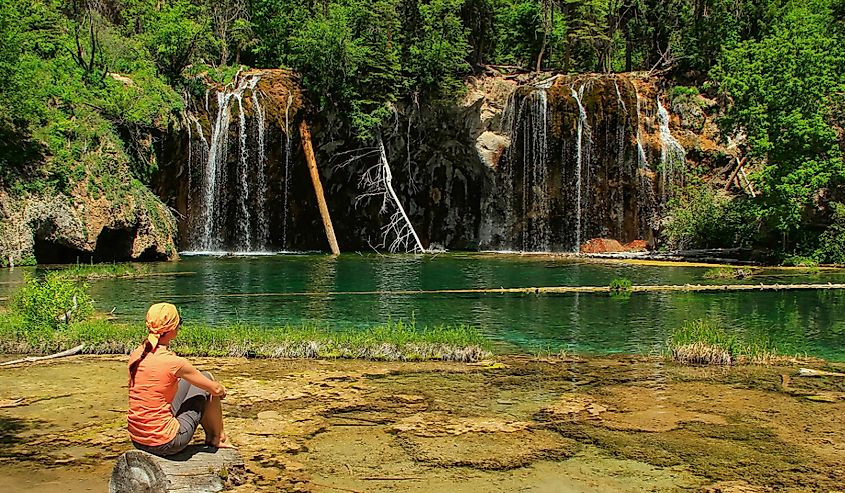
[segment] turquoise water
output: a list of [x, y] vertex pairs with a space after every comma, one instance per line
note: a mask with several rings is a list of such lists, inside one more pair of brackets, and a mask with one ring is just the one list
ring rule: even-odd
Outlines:
[[[148, 264], [156, 276], [133, 279], [91, 281], [91, 293], [99, 310], [114, 312], [123, 321], [141, 321], [149, 303], [168, 300], [178, 304], [185, 318], [218, 325], [236, 320], [269, 324], [312, 322], [336, 330], [352, 330], [391, 319], [415, 319], [418, 326], [446, 324], [471, 324], [484, 333], [501, 352], [569, 351], [602, 354], [620, 352], [660, 352], [671, 329], [695, 318], [717, 319], [734, 332], [768, 336], [785, 353], [804, 353], [836, 360], [845, 360], [845, 291], [670, 293], [637, 293], [624, 300], [603, 294], [399, 294], [394, 291], [549, 286], [607, 286], [613, 278], [626, 277], [636, 284], [726, 283], [702, 279], [706, 268], [678, 266], [647, 266], [535, 255], [447, 254], [423, 256], [346, 254], [336, 258], [324, 255], [281, 255], [250, 257], [186, 257], [175, 263]], [[756, 283], [845, 282], [845, 271], [824, 271], [814, 274], [772, 269], [750, 281], [730, 281]], [[25, 270], [0, 271], [0, 297], [9, 295]], [[357, 291], [379, 291], [385, 293], [361, 295], [342, 294]]]

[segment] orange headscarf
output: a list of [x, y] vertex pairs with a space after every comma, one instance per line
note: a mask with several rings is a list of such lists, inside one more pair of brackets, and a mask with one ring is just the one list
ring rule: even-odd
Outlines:
[[179, 326], [181, 320], [178, 312], [175, 306], [169, 303], [158, 303], [151, 306], [148, 311], [146, 317], [146, 326], [149, 332], [148, 339], [153, 349], [157, 346], [161, 336], [175, 329]]

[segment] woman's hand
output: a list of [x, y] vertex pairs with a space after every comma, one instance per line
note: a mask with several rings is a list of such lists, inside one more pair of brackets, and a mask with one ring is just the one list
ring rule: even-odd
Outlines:
[[218, 382], [215, 382], [217, 388], [212, 392], [209, 393], [214, 396], [220, 398], [221, 400], [225, 398], [226, 394], [226, 390], [224, 386]]

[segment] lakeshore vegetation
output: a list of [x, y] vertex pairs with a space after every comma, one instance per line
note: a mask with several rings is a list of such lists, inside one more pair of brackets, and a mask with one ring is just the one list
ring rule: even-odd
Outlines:
[[[219, 356], [269, 358], [350, 358], [399, 361], [439, 360], [465, 362], [475, 362], [492, 357], [490, 342], [476, 328], [465, 325], [419, 328], [413, 320], [388, 321], [357, 330], [339, 331], [323, 325], [311, 324], [267, 326], [238, 322], [217, 326], [189, 322], [183, 326], [172, 347], [181, 354], [188, 356]], [[72, 274], [75, 269], [68, 269], [68, 273], [49, 271], [37, 276], [26, 276], [25, 281], [6, 308], [0, 307], [0, 353], [28, 353], [51, 354], [84, 344], [84, 353], [103, 354], [126, 354], [139, 345], [145, 334], [144, 324], [118, 322], [94, 312], [86, 281]], [[708, 320], [692, 320], [672, 331], [666, 343], [666, 356], [682, 364], [704, 365], [765, 364], [781, 358], [773, 344], [765, 337], [740, 337]], [[614, 279], [610, 296], [631, 296], [631, 282], [626, 279]]]

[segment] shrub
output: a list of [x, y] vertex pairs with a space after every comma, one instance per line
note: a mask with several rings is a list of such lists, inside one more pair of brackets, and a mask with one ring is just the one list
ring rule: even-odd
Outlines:
[[706, 279], [745, 279], [751, 277], [752, 273], [750, 269], [743, 268], [723, 267], [717, 267], [706, 270], [703, 276]]
[[818, 267], [818, 261], [813, 258], [799, 255], [788, 255], [783, 259], [782, 264], [783, 266], [798, 267], [804, 267], [812, 269]]
[[831, 205], [833, 210], [832, 221], [825, 231], [819, 236], [819, 245], [814, 256], [824, 263], [845, 264], [845, 205], [834, 201]]
[[690, 187], [680, 198], [670, 201], [668, 219], [663, 235], [667, 247], [671, 249], [710, 248], [744, 246], [750, 244], [756, 231], [757, 221], [750, 212], [745, 210], [742, 201], [730, 199], [705, 186], [705, 187]]
[[87, 285], [54, 273], [50, 273], [41, 277], [27, 275], [23, 286], [15, 295], [12, 302], [12, 307], [20, 314], [27, 325], [35, 327], [56, 329], [71, 320], [75, 321], [84, 320], [94, 312], [90, 297], [87, 293]]

